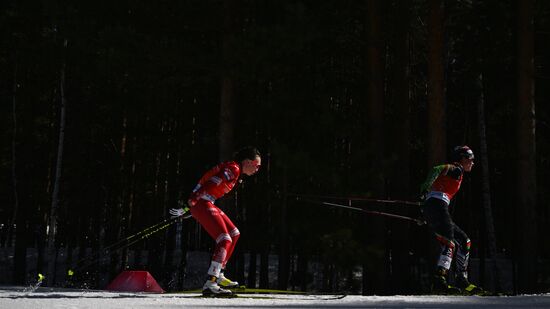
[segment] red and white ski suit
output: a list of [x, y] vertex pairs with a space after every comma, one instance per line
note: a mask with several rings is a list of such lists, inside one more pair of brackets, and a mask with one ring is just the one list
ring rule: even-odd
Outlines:
[[[221, 163], [208, 171], [204, 174], [195, 188], [188, 201], [191, 206], [190, 209], [192, 215], [216, 242], [214, 253], [212, 258], [213, 264], [220, 265], [223, 270], [227, 262], [232, 254], [240, 234], [240, 232], [226, 214], [214, 204], [216, 200], [232, 190], [238, 181], [240, 174], [240, 168], [239, 164], [233, 161]], [[219, 269], [215, 270], [209, 269], [209, 275], [219, 276]]]

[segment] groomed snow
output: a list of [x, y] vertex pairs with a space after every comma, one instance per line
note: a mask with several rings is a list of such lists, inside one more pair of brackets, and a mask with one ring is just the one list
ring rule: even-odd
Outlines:
[[[74, 290], [41, 288], [33, 292], [26, 291], [26, 287], [0, 287], [0, 309], [38, 309], [47, 308], [80, 309], [88, 308], [92, 309], [176, 308], [301, 308], [550, 308], [550, 294], [491, 297], [463, 296], [369, 296], [349, 295], [339, 299], [333, 295], [276, 295], [254, 294], [252, 299], [242, 295], [238, 298], [227, 299], [215, 298], [203, 298], [195, 294], [178, 294], [174, 293], [158, 294], [112, 292], [89, 290]], [[277, 299], [259, 298], [264, 296]]]

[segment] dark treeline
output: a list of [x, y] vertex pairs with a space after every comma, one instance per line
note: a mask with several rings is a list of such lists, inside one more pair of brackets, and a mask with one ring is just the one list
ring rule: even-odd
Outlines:
[[[425, 292], [433, 261], [433, 239], [427, 228], [407, 222], [313, 204], [295, 199], [293, 194], [375, 197], [418, 201], [419, 187], [431, 166], [444, 162], [454, 145], [467, 144], [476, 152], [476, 164], [454, 201], [454, 218], [472, 239], [479, 284], [499, 287], [498, 281], [510, 280], [515, 292], [547, 291], [550, 287], [549, 213], [550, 161], [548, 87], [550, 72], [550, 4], [545, 1], [415, 1], [249, 1], [19, 1], [11, 0], [0, 3], [0, 66], [1, 134], [0, 239], [4, 284], [29, 284], [39, 272], [47, 275], [49, 285], [102, 287], [123, 269], [147, 268], [166, 289], [179, 290], [185, 277], [186, 252], [211, 250], [212, 241], [193, 220], [183, 221], [113, 253], [101, 249], [167, 218], [168, 210], [187, 197], [202, 173], [242, 145], [256, 145], [263, 154], [263, 169], [221, 202], [243, 233], [230, 267], [235, 279], [250, 286], [309, 289], [314, 277], [322, 279], [321, 290], [384, 294]], [[414, 206], [353, 202], [357, 206], [418, 217], [419, 213]], [[103, 261], [77, 271], [70, 281], [61, 268], [86, 258]], [[494, 264], [497, 259], [510, 262], [509, 277]], [[68, 253], [65, 265], [55, 263], [61, 249]], [[496, 279], [484, 275], [491, 264], [497, 269]], [[311, 268], [312, 262], [320, 266], [319, 274]]]

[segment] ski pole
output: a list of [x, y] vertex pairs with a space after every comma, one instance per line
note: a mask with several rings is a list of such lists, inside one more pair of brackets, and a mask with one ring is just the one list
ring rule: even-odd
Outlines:
[[379, 215], [398, 219], [410, 221], [414, 222], [419, 225], [423, 225], [427, 223], [426, 222], [420, 219], [389, 213], [385, 212], [375, 211], [366, 210], [361, 208], [343, 205], [334, 203], [326, 202], [318, 202], [310, 200], [300, 199], [303, 201], [318, 204], [336, 207], [358, 211], [368, 214]]
[[174, 222], [180, 217], [176, 217], [172, 218], [168, 218], [162, 221], [136, 233], [131, 235], [112, 244], [102, 249], [104, 250], [108, 250], [120, 244], [128, 241], [143, 234], [147, 234], [150, 231], [166, 223], [170, 222]]
[[[169, 221], [176, 219], [174, 218], [168, 218], [170, 219], [165, 219], [162, 221], [146, 228], [145, 229], [126, 237], [115, 242], [101, 249], [101, 251], [108, 251], [115, 247], [143, 234], [148, 232], [153, 229], [164, 224]], [[81, 263], [86, 261], [88, 258], [84, 258], [81, 260], [76, 262], [75, 264], [77, 265]]]
[[[146, 234], [145, 234], [129, 243], [123, 246], [117, 248], [111, 251], [111, 253], [116, 252], [125, 248], [127, 248], [136, 243], [151, 236], [152, 235], [166, 228], [176, 222], [176, 220], [172, 220], [161, 226], [153, 230]], [[99, 262], [99, 258], [96, 258], [89, 263], [80, 267], [76, 268], [74, 268], [80, 271], [87, 268], [92, 265], [97, 264], [95, 263]], [[71, 271], [73, 275], [74, 274], [74, 270], [68, 270]]]
[[[137, 242], [149, 237], [155, 233], [166, 228], [176, 222], [181, 217], [175, 217], [166, 219], [143, 230], [127, 237], [116, 242], [100, 250], [103, 252], [109, 252], [107, 251], [115, 252], [128, 247], [132, 245]], [[89, 258], [84, 258], [77, 262], [75, 269], [68, 269], [68, 275], [70, 276], [74, 275], [76, 269], [80, 271], [98, 262], [100, 258], [95, 258], [90, 261], [87, 265], [83, 263]], [[119, 247], [112, 250], [110, 250], [119, 245], [125, 243], [123, 242], [127, 242], [125, 245]], [[128, 241], [135, 239], [131, 242]], [[134, 239], [136, 237], [140, 238]], [[95, 253], [98, 255], [100, 253]], [[84, 264], [80, 266], [79, 264]]]
[[415, 206], [419, 206], [423, 203], [417, 202], [402, 200], [382, 199], [362, 197], [347, 197], [329, 196], [319, 195], [297, 194], [288, 194], [289, 196], [309, 198], [332, 199], [340, 200], [359, 201], [390, 204], [399, 204]]

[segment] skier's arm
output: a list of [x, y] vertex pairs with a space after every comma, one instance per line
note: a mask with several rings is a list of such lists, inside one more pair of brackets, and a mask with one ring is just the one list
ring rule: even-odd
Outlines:
[[462, 176], [463, 172], [463, 169], [460, 167], [456, 165], [449, 165], [445, 174], [454, 179], [458, 179]]
[[421, 195], [423, 195], [427, 193], [436, 179], [437, 179], [441, 172], [445, 170], [446, 166], [447, 165], [440, 165], [432, 168], [428, 176], [423, 184], [421, 185], [420, 190]]
[[214, 190], [221, 186], [224, 193], [228, 193], [231, 189], [228, 187], [228, 183], [235, 181], [239, 174], [238, 167], [234, 166], [229, 166], [222, 169], [205, 182], [198, 190], [191, 194], [191, 196], [188, 201], [188, 203], [191, 207], [195, 205], [200, 198], [205, 199], [213, 202], [216, 198], [212, 194]]

